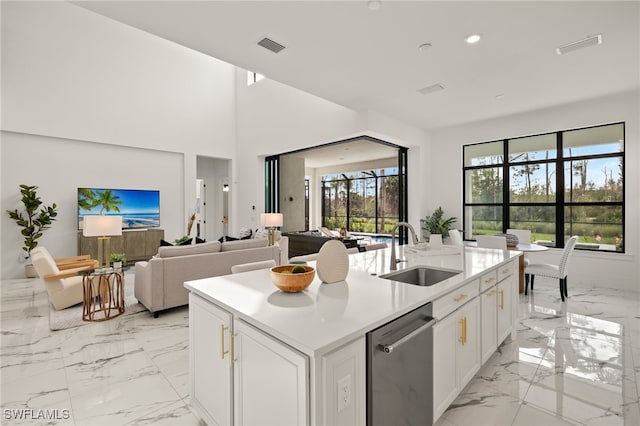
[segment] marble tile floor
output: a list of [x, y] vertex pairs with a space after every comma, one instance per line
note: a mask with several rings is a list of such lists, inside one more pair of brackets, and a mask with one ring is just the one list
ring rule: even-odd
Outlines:
[[[55, 332], [49, 330], [49, 307], [41, 280], [2, 280], [0, 294], [1, 344], [0, 348], [1, 424], [56, 425], [198, 425], [198, 421], [189, 410], [188, 311], [187, 307], [170, 310], [156, 318], [145, 312]], [[501, 346], [438, 421], [437, 426], [474, 425], [640, 425], [640, 295], [636, 292], [606, 289], [569, 289], [570, 297], [564, 305], [560, 302], [557, 284], [551, 280], [537, 279], [534, 295], [520, 297], [518, 338]], [[28, 418], [16, 419], [16, 413]]]

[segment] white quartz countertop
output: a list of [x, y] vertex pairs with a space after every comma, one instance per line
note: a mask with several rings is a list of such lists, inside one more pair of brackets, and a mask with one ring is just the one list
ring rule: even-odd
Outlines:
[[[349, 255], [349, 273], [345, 281], [324, 285], [317, 276], [305, 291], [298, 293], [283, 293], [272, 284], [269, 269], [191, 281], [185, 283], [185, 287], [192, 292], [231, 312], [238, 317], [306, 354], [315, 357], [332, 350], [401, 315], [440, 297], [470, 281], [489, 269], [499, 266], [518, 256], [521, 252], [466, 247], [452, 248], [439, 252], [430, 252], [411, 249], [412, 246], [403, 246], [397, 249], [397, 258], [408, 260], [398, 264], [398, 271], [420, 265], [462, 272], [431, 287], [422, 287], [377, 277], [390, 272], [390, 248]], [[316, 262], [309, 262], [312, 267]]]

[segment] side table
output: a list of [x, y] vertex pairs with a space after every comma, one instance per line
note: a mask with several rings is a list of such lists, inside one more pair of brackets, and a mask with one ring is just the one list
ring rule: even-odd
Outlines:
[[116, 270], [110, 268], [105, 270], [94, 270], [83, 272], [83, 321], [103, 321], [114, 318], [125, 312], [124, 291], [124, 275], [122, 269]]

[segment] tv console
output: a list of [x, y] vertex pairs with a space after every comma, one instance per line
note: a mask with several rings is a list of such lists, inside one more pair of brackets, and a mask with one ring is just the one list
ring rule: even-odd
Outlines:
[[[126, 258], [126, 264], [132, 264], [138, 261], [144, 261], [148, 260], [157, 253], [160, 245], [160, 241], [164, 238], [164, 230], [157, 228], [149, 228], [147, 229], [137, 229], [123, 230], [122, 236], [117, 236], [111, 237], [110, 247], [111, 253], [124, 253]], [[98, 256], [98, 250], [97, 237], [86, 237], [82, 235], [82, 231], [78, 231], [77, 238], [78, 255], [84, 255], [89, 254], [96, 260]]]

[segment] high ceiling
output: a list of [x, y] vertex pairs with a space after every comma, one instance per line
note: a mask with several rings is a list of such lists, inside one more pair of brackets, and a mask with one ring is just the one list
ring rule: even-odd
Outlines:
[[[473, 1], [404, 1], [382, 0], [374, 11], [367, 1], [95, 1], [74, 3], [98, 13], [199, 51], [248, 70], [259, 72], [269, 78], [354, 109], [376, 111], [426, 130], [528, 111], [640, 88], [640, 3], [601, 1], [501, 1], [495, 2]], [[555, 47], [602, 33], [602, 44], [562, 55], [556, 54]], [[287, 47], [277, 54], [257, 45], [265, 36]], [[424, 95], [416, 91], [435, 84], [443, 84], [444, 90]], [[473, 33], [481, 34], [481, 40], [472, 46], [463, 40]], [[425, 43], [432, 45], [422, 50], [417, 47]]]

